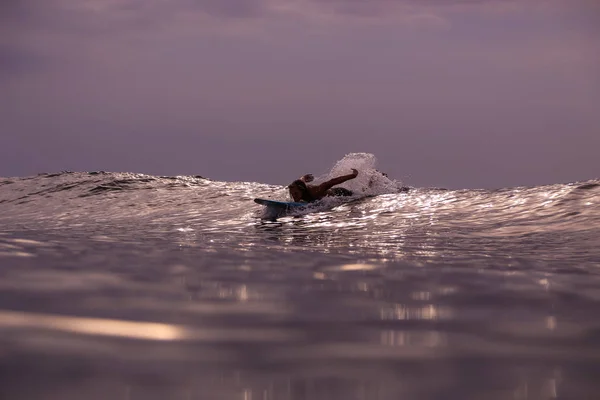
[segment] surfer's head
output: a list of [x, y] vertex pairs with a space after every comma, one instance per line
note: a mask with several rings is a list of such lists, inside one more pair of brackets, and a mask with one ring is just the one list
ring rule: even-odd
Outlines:
[[294, 201], [306, 200], [306, 198], [308, 194], [308, 189], [305, 182], [299, 179], [293, 182], [289, 185], [288, 186], [289, 192]]

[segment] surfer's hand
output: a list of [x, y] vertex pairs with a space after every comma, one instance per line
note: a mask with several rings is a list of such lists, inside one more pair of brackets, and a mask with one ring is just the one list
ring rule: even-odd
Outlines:
[[358, 176], [358, 171], [356, 169], [352, 168], [353, 173], [354, 177]]

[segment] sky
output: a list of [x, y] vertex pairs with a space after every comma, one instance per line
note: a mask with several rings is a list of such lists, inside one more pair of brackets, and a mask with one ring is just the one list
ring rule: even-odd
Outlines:
[[200, 175], [219, 180], [285, 184], [305, 173], [323, 174], [348, 152], [375, 153], [381, 170], [413, 187], [494, 188], [579, 181], [600, 177], [600, 1], [594, 0], [1, 0], [0, 5], [0, 176], [25, 176], [62, 170], [132, 172], [160, 175]]

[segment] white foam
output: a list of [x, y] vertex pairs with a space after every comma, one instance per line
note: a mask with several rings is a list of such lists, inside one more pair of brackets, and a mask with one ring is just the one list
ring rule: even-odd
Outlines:
[[381, 172], [376, 169], [377, 158], [372, 154], [368, 153], [349, 153], [340, 160], [336, 162], [332, 169], [327, 173], [315, 179], [315, 184], [317, 184], [336, 177], [352, 173], [351, 169], [354, 168], [360, 173], [356, 178], [345, 182], [339, 186], [349, 189], [358, 196], [368, 196], [395, 193], [397, 193], [402, 186], [401, 182], [389, 178]]

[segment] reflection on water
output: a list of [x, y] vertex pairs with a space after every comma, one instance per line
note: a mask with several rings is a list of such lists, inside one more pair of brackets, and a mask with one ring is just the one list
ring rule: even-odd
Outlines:
[[24, 329], [29, 328], [61, 331], [79, 334], [124, 337], [136, 339], [151, 340], [183, 340], [187, 335], [185, 330], [179, 327], [165, 324], [124, 321], [105, 319], [99, 319], [44, 315], [31, 313], [0, 311], [0, 328], [15, 328]]
[[119, 320], [100, 318], [88, 318], [6, 311], [0, 311], [0, 328], [25, 330], [27, 329], [46, 330], [84, 335], [118, 337], [133, 339], [161, 341], [215, 341], [219, 342], [226, 341], [277, 341], [289, 339], [289, 334], [282, 330], [247, 329], [235, 330], [208, 328], [194, 328], [169, 324]]
[[[363, 262], [345, 254], [284, 250], [258, 254], [263, 243], [251, 250], [205, 252], [194, 246], [149, 242], [145, 244], [111, 243], [111, 253], [93, 239], [87, 242], [47, 234], [42, 246], [3, 235], [2, 242], [36, 255], [29, 258], [15, 257], [2, 268], [0, 324], [2, 350], [2, 377], [7, 398], [32, 398], [227, 399], [231, 398], [288, 399], [395, 399], [399, 398], [526, 399], [579, 398], [599, 390], [593, 372], [600, 359], [600, 344], [592, 336], [600, 327], [595, 317], [598, 299], [593, 275], [557, 275], [544, 271], [517, 273], [489, 267], [473, 269], [472, 265], [424, 263], [418, 267], [409, 262], [378, 259], [370, 255]], [[151, 250], [159, 245], [164, 247], [159, 254]]]
[[444, 345], [445, 334], [438, 332], [424, 332], [420, 331], [414, 332], [408, 331], [401, 331], [387, 330], [381, 332], [381, 344], [387, 346], [399, 346], [422, 347], [436, 347]]
[[[8, 398], [32, 398], [227, 399], [232, 398], [287, 399], [349, 399], [446, 398], [549, 399], [594, 393], [598, 388], [592, 372], [600, 359], [600, 344], [589, 337], [600, 325], [593, 317], [599, 298], [587, 295], [591, 276], [563, 276], [533, 273], [503, 273], [495, 268], [472, 269], [472, 265], [423, 264], [377, 259], [371, 255], [362, 261], [342, 253], [310, 253], [288, 250], [259, 253], [262, 243], [252, 250], [203, 252], [195, 246], [149, 242], [145, 244], [111, 243], [112, 252], [105, 252], [104, 242], [75, 240], [47, 234], [42, 246], [4, 236], [2, 242], [36, 255], [29, 258], [16, 257], [2, 268], [0, 326], [2, 349], [2, 376]], [[163, 246], [161, 253], [152, 252], [157, 245]]]
[[408, 193], [380, 195], [307, 215], [262, 221], [253, 197], [284, 197], [283, 188], [257, 184], [212, 182], [194, 177], [163, 178], [121, 174], [92, 175], [70, 174], [53, 177], [42, 176], [3, 185], [0, 191], [0, 364], [0, 399], [282, 399], [286, 400], [343, 399], [592, 399], [600, 390], [596, 372], [600, 357], [599, 287], [600, 243], [599, 185], [592, 183], [485, 191], [414, 190]]
[[381, 310], [381, 320], [425, 320], [448, 319], [452, 318], [452, 311], [448, 308], [437, 307], [433, 304], [429, 304], [421, 306], [414, 306], [410, 307], [398, 304], [394, 304]]

